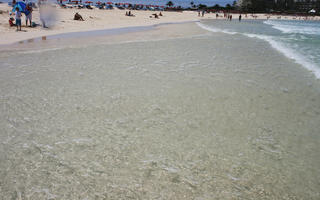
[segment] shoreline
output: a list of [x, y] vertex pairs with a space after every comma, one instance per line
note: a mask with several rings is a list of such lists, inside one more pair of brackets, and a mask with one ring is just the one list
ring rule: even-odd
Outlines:
[[[16, 51], [35, 50], [55, 48], [59, 49], [67, 46], [72, 47], [70, 46], [76, 47], [102, 43], [106, 44], [119, 43], [130, 41], [143, 41], [144, 34], [148, 35], [146, 40], [152, 40], [152, 33], [146, 33], [150, 31], [157, 31], [156, 28], [161, 27], [165, 27], [166, 31], [160, 31], [161, 33], [166, 35], [161, 39], [178, 38], [175, 34], [177, 33], [177, 28], [175, 25], [191, 24], [199, 28], [198, 32], [202, 34], [209, 33], [219, 34], [220, 33], [229, 35], [235, 34], [222, 31], [213, 31], [203, 27], [204, 24], [200, 25], [202, 20], [193, 20], [195, 21], [172, 22], [168, 22], [149, 25], [141, 26], [133, 26], [94, 30], [90, 30], [71, 32], [66, 32], [32, 38], [28, 38], [20, 41], [9, 44], [0, 44], [0, 52], [11, 51], [9, 52]], [[314, 66], [310, 67], [310, 63], [307, 63], [302, 60], [287, 54], [283, 49], [276, 46], [270, 40], [266, 40], [258, 37], [254, 37], [260, 40], [267, 42], [274, 50], [288, 59], [292, 60], [292, 62], [299, 65], [311, 73], [318, 81], [320, 78], [319, 73]], [[252, 38], [243, 34], [237, 33], [249, 38]], [[82, 39], [85, 39], [86, 43], [82, 43]], [[195, 36], [198, 34], [192, 34], [190, 36]], [[181, 35], [182, 39], [185, 36]], [[211, 19], [205, 19], [206, 21]], [[172, 32], [167, 34], [166, 32]]]
[[[159, 31], [159, 38], [164, 39], [172, 38], [185, 37], [185, 34], [179, 33], [178, 29], [181, 28], [187, 31], [186, 35], [192, 37], [200, 34], [208, 33], [208, 31], [202, 29], [195, 24], [201, 21], [186, 21], [184, 22], [176, 22], [162, 23], [150, 25], [142, 26], [132, 26], [117, 28], [71, 32], [60, 33], [56, 34], [43, 36], [32, 38], [25, 39], [20, 41], [8, 44], [0, 44], [0, 53], [6, 52], [8, 53], [17, 51], [19, 52], [44, 50], [57, 49], [68, 47], [77, 47], [100, 44], [110, 44], [127, 42], [136, 41], [144, 41], [153, 40], [153, 35]], [[191, 31], [187, 30], [186, 24], [196, 27]]]
[[10, 47], [16, 44], [20, 44], [32, 42], [39, 42], [43, 40], [47, 40], [74, 39], [84, 38], [88, 39], [89, 37], [93, 37], [108, 36], [122, 34], [130, 34], [130, 33], [146, 31], [151, 30], [160, 26], [172, 25], [183, 24], [193, 23], [200, 22], [200, 20], [196, 20], [194, 21], [174, 22], [170, 22], [154, 24], [150, 25], [142, 26], [133, 26], [114, 28], [103, 29], [93, 30], [89, 30], [70, 32], [65, 32], [54, 34], [45, 35], [31, 38], [27, 38], [22, 40], [7, 44], [0, 44], [0, 48], [3, 47]]
[[[0, 4], [0, 10], [4, 12], [0, 16], [0, 32], [2, 32], [2, 36], [0, 39], [0, 45], [6, 45], [15, 43], [20, 41], [47, 36], [62, 34], [81, 32], [98, 31], [110, 29], [124, 28], [144, 26], [148, 26], [159, 25], [169, 23], [178, 23], [195, 22], [204, 19], [216, 19], [215, 13], [208, 13], [203, 17], [198, 17], [197, 12], [193, 11], [176, 12], [166, 11], [162, 12], [163, 16], [158, 19], [149, 17], [154, 13], [158, 13], [160, 12], [148, 11], [141, 11], [133, 10], [132, 12], [136, 17], [132, 17], [124, 16], [126, 10], [120, 10], [116, 9], [112, 10], [103, 10], [95, 9], [91, 10], [85, 9], [69, 9], [57, 8], [55, 9], [57, 18], [53, 27], [48, 29], [41, 28], [40, 26], [33, 28], [25, 27], [24, 16], [22, 18], [22, 29], [26, 32], [16, 32], [14, 27], [9, 27], [8, 22], [9, 16], [8, 12], [12, 9], [8, 5]], [[256, 20], [263, 19], [267, 19], [268, 15], [264, 14], [248, 15], [246, 19], [243, 13], [243, 20], [249, 19], [253, 19], [257, 16]], [[82, 15], [85, 21], [77, 21], [73, 20], [73, 15], [77, 12]], [[39, 14], [38, 10], [34, 10], [33, 15], [33, 21], [40, 24]], [[281, 20], [294, 20], [295, 16], [283, 16]], [[220, 13], [219, 19], [226, 20]], [[238, 16], [237, 14], [233, 14], [235, 20], [237, 20]], [[279, 17], [275, 15], [272, 19], [276, 19]], [[319, 20], [319, 17], [315, 17], [314, 20]]]

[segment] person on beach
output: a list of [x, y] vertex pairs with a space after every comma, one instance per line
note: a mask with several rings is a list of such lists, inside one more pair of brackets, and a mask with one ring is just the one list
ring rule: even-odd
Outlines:
[[40, 20], [42, 24], [43, 29], [44, 28], [48, 28], [46, 25], [45, 19], [45, 15], [43, 6], [40, 2], [39, 0], [39, 6]]
[[240, 22], [242, 17], [240, 13], [239, 18], [239, 20]]
[[200, 10], [198, 10], [198, 17], [200, 17]]
[[84, 20], [80, 14], [78, 13], [77, 12], [74, 16], [74, 20], [83, 21], [84, 21]]
[[136, 16], [132, 14], [131, 11], [129, 11], [127, 16], [135, 17]]
[[27, 4], [26, 9], [26, 14], [25, 12], [26, 16], [26, 26], [28, 26], [28, 20], [30, 24], [29, 26], [31, 27], [32, 25], [32, 12], [33, 10], [31, 5], [29, 4]]
[[202, 10], [202, 17], [204, 17], [205, 11], [206, 10]]
[[10, 27], [15, 26], [17, 25], [14, 23], [14, 18], [12, 17], [9, 18], [9, 23]]
[[230, 15], [230, 21], [232, 21], [232, 15]]
[[17, 29], [18, 32], [20, 30], [21, 32], [21, 12], [20, 12], [18, 7], [17, 6], [15, 14], [15, 18]]

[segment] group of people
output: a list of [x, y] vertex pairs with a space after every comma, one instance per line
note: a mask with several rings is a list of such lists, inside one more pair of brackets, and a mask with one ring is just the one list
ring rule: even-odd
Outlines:
[[159, 19], [159, 16], [163, 16], [161, 12], [160, 11], [159, 15], [156, 13], [152, 14], [150, 17], [151, 19], [153, 15], [155, 17], [153, 18]]
[[[9, 25], [11, 26], [15, 26], [17, 27], [17, 31], [21, 31], [21, 24], [22, 10], [17, 6], [16, 8], [16, 2], [17, 1], [13, 0], [12, 4], [15, 9], [15, 19], [13, 17], [10, 17], [9, 21]], [[28, 26], [28, 21], [29, 23], [29, 27], [32, 27], [32, 14], [33, 10], [32, 5], [28, 3], [25, 8], [24, 12], [25, 16], [26, 26]], [[15, 20], [15, 23], [13, 21]]]
[[[11, 26], [15, 26], [17, 27], [17, 31], [21, 31], [21, 27], [22, 23], [21, 24], [22, 19], [22, 15], [24, 12], [25, 16], [26, 26], [33, 27], [37, 26], [37, 24], [32, 21], [32, 16], [34, 3], [25, 3], [25, 0], [22, 1], [24, 2], [16, 2], [16, 0], [13, 0], [12, 5], [15, 18], [11, 17], [9, 19], [9, 25]], [[39, 8], [40, 16], [40, 20], [42, 24], [43, 28], [48, 28], [47, 25], [48, 20], [52, 20], [53, 17], [54, 19], [54, 15], [50, 10], [50, 5], [46, 5], [45, 1], [44, 3], [39, 0], [38, 4]]]
[[198, 11], [198, 15], [200, 18], [200, 14], [201, 12], [201, 16], [204, 17], [205, 11], [205, 10], [200, 11], [199, 9]]
[[[233, 18], [232, 14], [230, 14], [224, 13], [224, 18], [226, 18], [230, 21], [232, 21], [232, 16]], [[242, 16], [243, 15], [239, 14], [239, 18], [238, 18], [240, 22], [242, 20]], [[216, 15], [216, 19], [219, 18], [219, 14], [217, 12]]]

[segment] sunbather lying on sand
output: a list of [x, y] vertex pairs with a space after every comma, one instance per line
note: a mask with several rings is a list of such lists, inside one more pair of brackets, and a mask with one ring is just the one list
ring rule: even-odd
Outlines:
[[[158, 19], [159, 17], [156, 13], [151, 15], [155, 16], [153, 17], [156, 18]], [[152, 16], [149, 17], [152, 18]]]

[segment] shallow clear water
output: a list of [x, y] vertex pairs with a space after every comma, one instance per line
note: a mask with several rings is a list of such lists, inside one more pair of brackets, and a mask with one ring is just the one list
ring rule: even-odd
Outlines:
[[222, 32], [232, 34], [242, 34], [249, 37], [255, 37], [267, 41], [276, 49], [288, 57], [310, 70], [313, 71], [317, 78], [320, 78], [320, 22], [316, 21], [272, 20], [243, 20], [240, 22], [237, 20], [230, 21], [222, 20], [208, 20], [198, 24], [202, 27], [215, 32]]
[[2, 52], [0, 56], [0, 194], [2, 199], [209, 199], [319, 199], [320, 161], [319, 157], [320, 83], [305, 69], [278, 53], [265, 41], [238, 35], [209, 33], [191, 38], [163, 39], [158, 41], [132, 42], [106, 45], [88, 45], [84, 48], [66, 48], [41, 51], [27, 51], [18, 53]]

